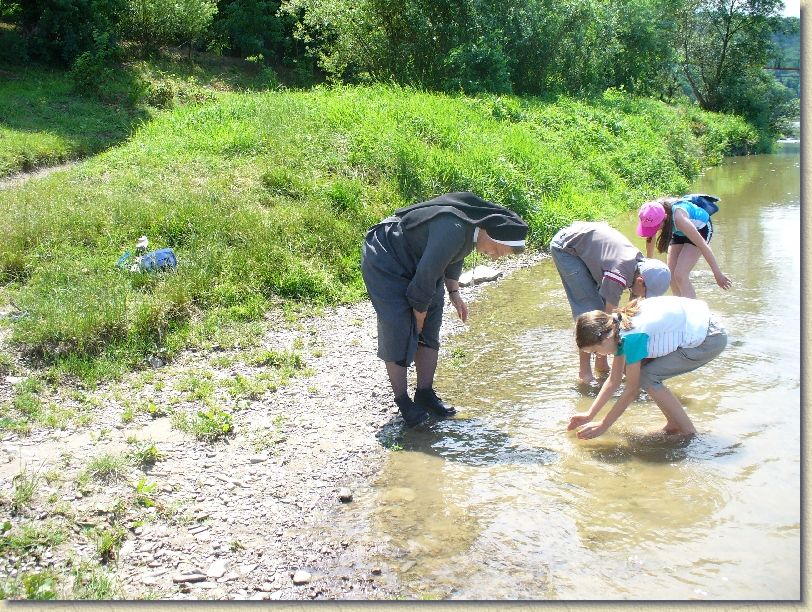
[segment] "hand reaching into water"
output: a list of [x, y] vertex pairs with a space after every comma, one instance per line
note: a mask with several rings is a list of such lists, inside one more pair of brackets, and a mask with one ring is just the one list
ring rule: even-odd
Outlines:
[[728, 290], [732, 286], [732, 282], [723, 272], [719, 272], [714, 274], [717, 284], [724, 290]]
[[583, 413], [577, 414], [571, 417], [570, 422], [567, 427], [567, 430], [570, 431], [588, 423], [592, 420], [589, 412]]
[[595, 438], [603, 434], [608, 428], [604, 424], [602, 420], [601, 422], [590, 423], [586, 425], [580, 430], [576, 434], [579, 439], [590, 439]]

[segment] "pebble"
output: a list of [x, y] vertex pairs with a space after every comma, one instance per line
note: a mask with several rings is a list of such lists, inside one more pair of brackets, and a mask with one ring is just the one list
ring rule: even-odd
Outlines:
[[206, 580], [206, 576], [201, 573], [197, 573], [193, 574], [180, 574], [173, 576], [173, 583], [190, 583], [201, 582]]
[[206, 573], [208, 577], [216, 578], [220, 578], [225, 574], [228, 569], [229, 565], [228, 561], [224, 559], [220, 559], [213, 562], [208, 569]]
[[309, 572], [302, 570], [297, 570], [294, 574], [293, 578], [293, 582], [295, 585], [308, 584], [311, 580], [311, 575]]
[[262, 454], [258, 454], [256, 455], [252, 455], [249, 459], [250, 463], [255, 464], [264, 462], [268, 460], [268, 455]]
[[342, 503], [347, 503], [353, 500], [353, 495], [351, 491], [348, 487], [342, 487], [339, 492], [339, 498]]

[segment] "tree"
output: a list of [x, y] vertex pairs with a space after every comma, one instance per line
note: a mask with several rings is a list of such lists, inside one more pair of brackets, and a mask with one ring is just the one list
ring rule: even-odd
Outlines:
[[771, 36], [777, 25], [776, 17], [783, 6], [782, 0], [687, 0], [677, 11], [675, 43], [679, 66], [693, 95], [703, 109], [713, 111], [739, 111], [738, 97], [743, 95], [761, 79], [760, 73], [767, 64], [772, 47]]

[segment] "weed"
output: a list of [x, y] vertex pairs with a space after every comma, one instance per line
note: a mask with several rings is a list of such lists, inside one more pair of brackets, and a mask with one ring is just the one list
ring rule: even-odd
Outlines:
[[184, 411], [175, 411], [172, 416], [172, 424], [174, 428], [192, 435], [201, 440], [210, 442], [230, 434], [233, 430], [232, 415], [218, 408], [213, 408], [206, 411], [198, 411], [195, 417], [189, 417]]
[[92, 477], [88, 471], [83, 471], [78, 473], [75, 479], [75, 485], [77, 490], [85, 494], [88, 490], [88, 486]]
[[115, 576], [110, 572], [97, 564], [82, 560], [75, 564], [71, 571], [74, 579], [73, 592], [74, 598], [80, 600], [105, 600], [120, 599], [123, 594]]
[[16, 366], [14, 360], [11, 356], [4, 352], [0, 352], [0, 376], [6, 376], [13, 375], [16, 371]]
[[111, 483], [120, 480], [124, 475], [125, 470], [128, 464], [127, 458], [122, 455], [107, 453], [103, 453], [92, 458], [88, 464], [86, 471], [93, 479], [106, 483]]
[[13, 488], [11, 502], [11, 506], [13, 514], [21, 514], [26, 507], [30, 504], [36, 494], [39, 482], [39, 476], [37, 472], [31, 473], [24, 469], [12, 478]]
[[278, 424], [269, 429], [263, 428], [256, 428], [251, 431], [248, 436], [248, 441], [255, 453], [273, 452], [277, 451], [278, 445], [285, 441], [286, 438]]
[[158, 450], [155, 444], [151, 442], [140, 442], [134, 438], [130, 438], [126, 441], [136, 447], [128, 453], [128, 458], [137, 465], [142, 466], [150, 466], [164, 458], [166, 455]]
[[95, 547], [97, 552], [104, 563], [114, 560], [126, 536], [126, 531], [120, 526], [116, 524], [108, 527], [92, 529], [88, 534]]
[[147, 508], [156, 506], [151, 496], [157, 489], [157, 483], [147, 483], [145, 478], [142, 478], [134, 488], [135, 504]]
[[235, 540], [230, 543], [229, 548], [231, 552], [236, 552], [241, 551], [246, 549], [244, 545], [238, 541], [236, 540]]
[[38, 521], [33, 521], [7, 531], [4, 537], [0, 538], [0, 554], [10, 559], [37, 558], [44, 552], [62, 544], [68, 538], [63, 526], [59, 521], [46, 522]]
[[229, 395], [236, 399], [243, 398], [254, 401], [258, 400], [269, 390], [274, 386], [270, 382], [259, 380], [254, 380], [248, 377], [237, 374], [233, 378], [227, 379], [226, 384], [228, 389]]
[[121, 421], [126, 424], [130, 423], [134, 420], [134, 416], [135, 412], [133, 406], [127, 406], [120, 414]]
[[42, 600], [52, 600], [57, 599], [57, 588], [58, 576], [52, 569], [39, 572], [25, 573], [8, 578], [0, 582], [0, 599], [4, 600], [13, 599]]
[[167, 416], [168, 413], [165, 407], [157, 405], [154, 402], [148, 401], [138, 406], [138, 411], [142, 412], [147, 414], [153, 418], [157, 418]]
[[272, 367], [282, 369], [287, 369], [300, 370], [306, 366], [300, 354], [286, 351], [281, 352], [270, 350], [263, 350], [249, 356], [246, 362], [250, 365], [257, 367]]

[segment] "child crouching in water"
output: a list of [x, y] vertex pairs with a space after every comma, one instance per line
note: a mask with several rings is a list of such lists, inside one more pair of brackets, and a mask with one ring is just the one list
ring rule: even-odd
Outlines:
[[[672, 296], [663, 296], [630, 302], [612, 315], [599, 310], [583, 313], [576, 320], [576, 344], [581, 351], [603, 355], [614, 355], [610, 375], [601, 388], [589, 411], [571, 417], [568, 430], [579, 428], [577, 437], [583, 439], [594, 438], [604, 433], [620, 416], [642, 388], [652, 398], [666, 417], [663, 433], [671, 434], [694, 435], [696, 430], [676, 396], [663, 385], [663, 380], [692, 371], [709, 362], [723, 351], [727, 343], [727, 333], [704, 301]], [[601, 421], [591, 422], [597, 413], [604, 407], [621, 384], [625, 368], [626, 381], [624, 390]]]

